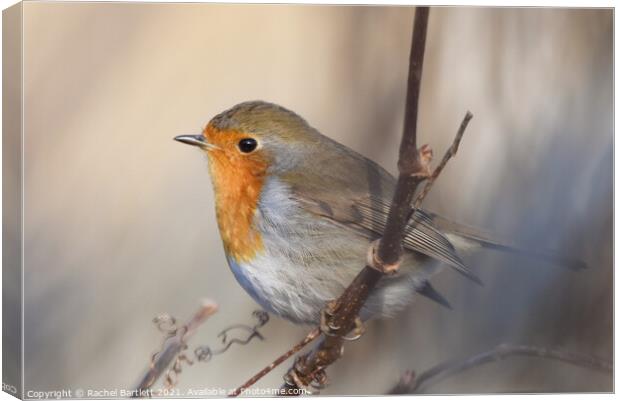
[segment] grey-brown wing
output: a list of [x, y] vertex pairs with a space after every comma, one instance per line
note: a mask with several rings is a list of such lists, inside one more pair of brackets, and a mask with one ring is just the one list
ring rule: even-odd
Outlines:
[[[479, 280], [465, 265], [456, 252], [454, 247], [444, 235], [432, 225], [432, 221], [424, 211], [420, 210], [415, 210], [406, 228], [403, 243], [405, 248], [419, 252], [449, 265], [469, 278], [479, 282]], [[383, 232], [389, 212], [390, 204], [383, 199], [370, 196], [359, 200], [356, 202], [361, 211], [365, 219], [374, 219], [380, 222], [381, 230], [379, 234]]]
[[[363, 196], [350, 199], [336, 199], [325, 194], [302, 195], [297, 191], [296, 200], [308, 211], [320, 217], [327, 218], [360, 231], [370, 239], [378, 237], [382, 234], [386, 224], [389, 211], [389, 203], [381, 198], [370, 196]], [[466, 267], [447, 238], [440, 232], [432, 226], [431, 221], [423, 211], [415, 211], [407, 227], [403, 244], [405, 248], [420, 253], [447, 264], [474, 281], [479, 282], [478, 278]]]
[[[290, 171], [280, 176], [291, 188], [291, 194], [303, 208], [317, 216], [354, 228], [370, 239], [379, 237], [383, 232], [386, 224], [396, 180], [384, 169], [372, 161], [336, 142], [315, 132], [316, 143], [311, 147], [304, 148], [306, 155], [294, 171]], [[422, 212], [416, 212], [408, 225], [404, 242], [405, 248], [415, 251], [447, 264], [467, 276], [479, 282], [457, 255], [453, 246], [443, 234], [432, 226], [432, 221]]]

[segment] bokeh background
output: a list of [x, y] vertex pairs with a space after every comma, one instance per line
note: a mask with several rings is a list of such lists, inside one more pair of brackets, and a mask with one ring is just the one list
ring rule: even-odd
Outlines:
[[[205, 160], [199, 152], [171, 140], [176, 134], [197, 133], [212, 116], [240, 101], [264, 98], [297, 111], [319, 130], [394, 171], [403, 118], [407, 64], [414, 7], [386, 7], [25, 2], [24, 7], [25, 163], [25, 390], [132, 388], [163, 338], [150, 321], [163, 311], [186, 320], [205, 297], [218, 301], [221, 311], [199, 330], [189, 347], [218, 344], [217, 332], [233, 323], [253, 323], [251, 312], [257, 307], [228, 271], [214, 218], [213, 199]], [[591, 269], [576, 273], [514, 256], [486, 252], [466, 258], [486, 285], [478, 287], [447, 270], [433, 281], [455, 307], [451, 312], [421, 298], [395, 320], [373, 322], [362, 340], [347, 345], [345, 357], [329, 371], [332, 383], [322, 394], [384, 394], [407, 368], [421, 372], [443, 361], [483, 351], [504, 342], [553, 347], [612, 360], [612, 317], [613, 11], [600, 9], [433, 8], [430, 17], [419, 126], [421, 143], [430, 143], [439, 156], [449, 144], [466, 110], [475, 114], [457, 158], [450, 162], [424, 206], [461, 222], [483, 227], [529, 246], [551, 248], [586, 261]], [[436, 383], [424, 390], [430, 393], [613, 391], [612, 376], [543, 359], [514, 358], [484, 366]], [[262, 333], [266, 338], [183, 370], [179, 389], [234, 388], [306, 334], [307, 329], [273, 317]], [[279, 387], [285, 366], [261, 381], [259, 387]]]

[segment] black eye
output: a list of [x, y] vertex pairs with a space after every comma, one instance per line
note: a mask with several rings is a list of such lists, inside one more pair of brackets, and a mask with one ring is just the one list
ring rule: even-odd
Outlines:
[[257, 146], [258, 145], [256, 140], [252, 138], [244, 138], [239, 141], [238, 146], [241, 152], [245, 153], [249, 153], [255, 150]]

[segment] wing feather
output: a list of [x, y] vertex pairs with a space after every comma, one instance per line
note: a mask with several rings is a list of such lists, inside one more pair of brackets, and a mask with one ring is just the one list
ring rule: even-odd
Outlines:
[[[382, 234], [386, 224], [390, 205], [383, 199], [372, 196], [359, 197], [354, 199], [335, 199], [325, 194], [317, 197], [315, 193], [312, 198], [306, 196], [295, 198], [306, 210], [318, 216], [330, 219], [338, 223], [346, 225], [351, 228], [355, 228], [370, 239], [377, 238]], [[425, 212], [416, 209], [407, 227], [403, 244], [406, 249], [420, 253], [447, 264], [465, 276], [479, 283], [478, 279], [465, 265], [458, 255], [449, 240], [439, 231], [431, 225], [431, 221]]]

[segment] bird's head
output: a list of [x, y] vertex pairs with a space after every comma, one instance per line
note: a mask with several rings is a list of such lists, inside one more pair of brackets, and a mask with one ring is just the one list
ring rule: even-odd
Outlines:
[[253, 101], [240, 104], [215, 116], [199, 135], [182, 135], [174, 138], [178, 141], [199, 147], [208, 155], [214, 180], [218, 182], [220, 176], [228, 176], [230, 172], [255, 176], [280, 173], [295, 167], [297, 160], [306, 156], [309, 146], [316, 142], [314, 130], [300, 116], [278, 105], [260, 101]]

